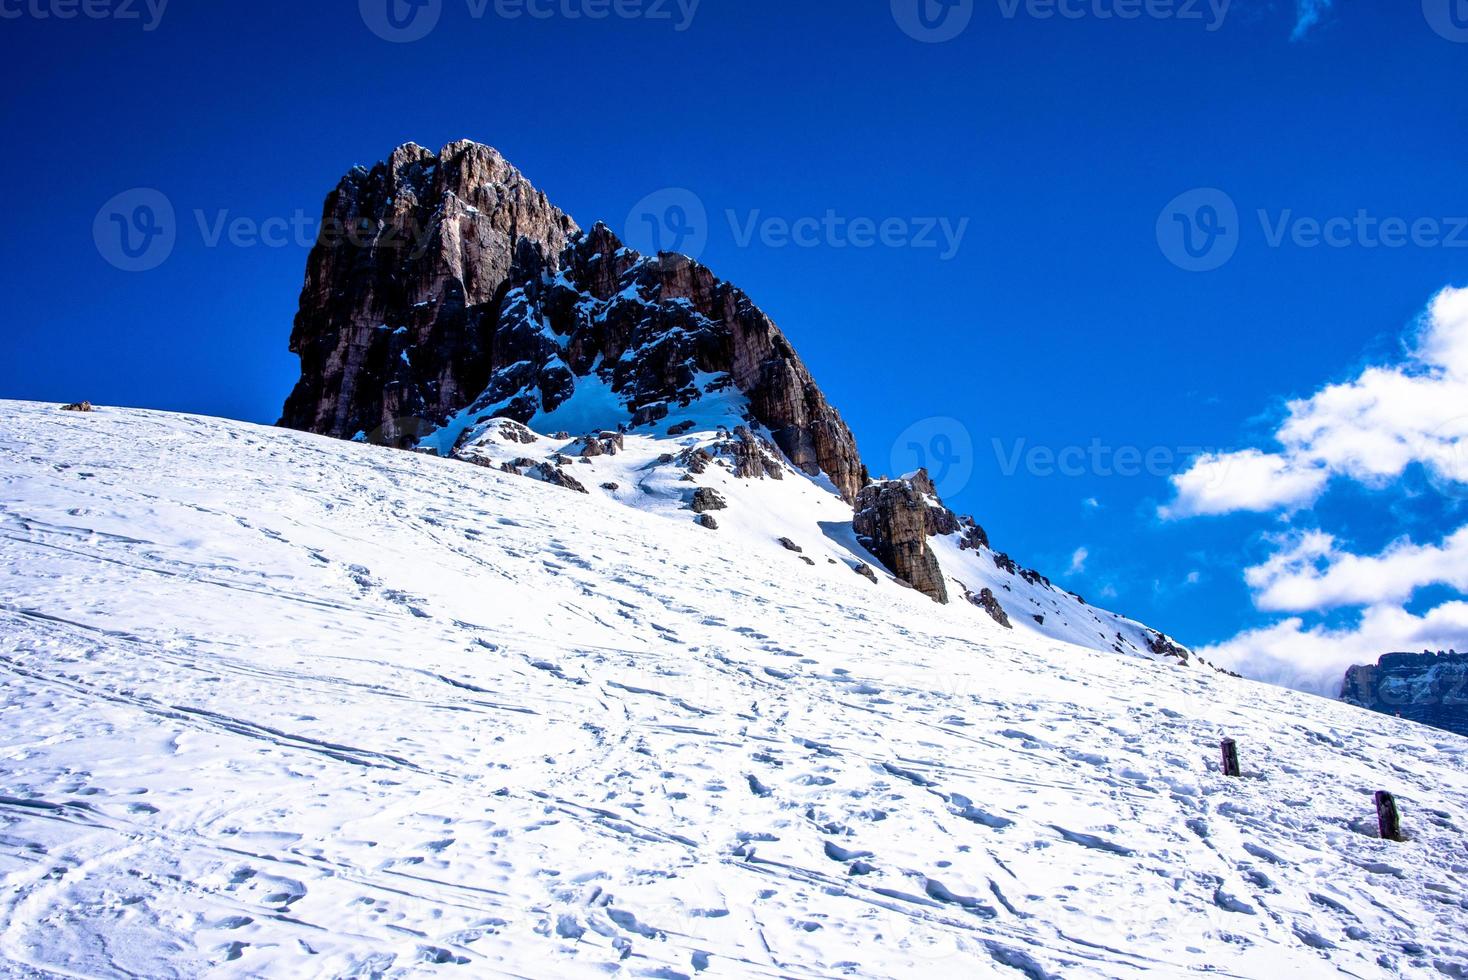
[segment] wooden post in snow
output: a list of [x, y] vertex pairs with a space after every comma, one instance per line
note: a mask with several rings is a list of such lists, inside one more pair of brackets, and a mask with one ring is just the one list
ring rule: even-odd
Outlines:
[[1378, 817], [1380, 837], [1385, 840], [1399, 842], [1403, 841], [1399, 811], [1394, 797], [1390, 792], [1380, 791], [1375, 794], [1375, 803]]
[[1222, 764], [1223, 774], [1228, 777], [1241, 777], [1241, 772], [1237, 746], [1237, 742], [1231, 738], [1226, 738], [1221, 742]]

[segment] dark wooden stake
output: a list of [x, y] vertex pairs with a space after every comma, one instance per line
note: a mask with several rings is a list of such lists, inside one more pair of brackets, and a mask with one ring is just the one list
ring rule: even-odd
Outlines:
[[1382, 839], [1399, 842], [1403, 841], [1399, 811], [1394, 797], [1391, 793], [1384, 791], [1375, 793], [1375, 801], [1379, 825], [1379, 834]]
[[1221, 743], [1223, 775], [1230, 777], [1241, 777], [1241, 772], [1236, 741], [1231, 738], [1226, 738]]

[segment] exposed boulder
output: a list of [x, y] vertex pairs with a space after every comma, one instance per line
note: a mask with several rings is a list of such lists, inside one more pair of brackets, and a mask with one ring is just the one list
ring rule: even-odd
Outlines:
[[93, 405], [88, 401], [82, 401], [61, 406], [61, 410], [65, 411], [85, 413], [89, 413], [94, 411]]
[[783, 480], [784, 476], [777, 449], [765, 440], [755, 435], [746, 426], [738, 426], [731, 435], [714, 444], [712, 451], [730, 460], [735, 476], [748, 479], [762, 479], [767, 477], [776, 480]]
[[990, 548], [990, 539], [982, 526], [977, 524], [972, 517], [965, 516], [960, 519], [960, 528], [963, 534], [959, 544], [960, 549], [977, 551], [981, 548]]
[[695, 513], [702, 514], [712, 511], [727, 509], [727, 502], [715, 491], [710, 488], [700, 487], [693, 494], [690, 506]]
[[938, 602], [948, 603], [948, 595], [941, 568], [934, 553], [927, 543], [929, 532], [928, 516], [931, 506], [932, 494], [924, 492], [922, 482], [910, 479], [886, 481], [869, 485], [859, 493], [855, 506], [854, 529], [862, 545], [872, 552], [895, 577]]
[[511, 419], [499, 419], [497, 425], [499, 435], [504, 441], [522, 444], [532, 444], [539, 440], [537, 436], [524, 425]]
[[667, 403], [654, 403], [656, 404], [642, 406], [633, 413], [630, 424], [634, 427], [649, 425], [666, 418], [670, 413]]
[[778, 539], [780, 544], [787, 550], [798, 554], [803, 552], [803, 548], [798, 545], [788, 537], [782, 537]]
[[969, 593], [965, 596], [972, 603], [982, 609], [1001, 626], [1008, 629], [1013, 629], [1012, 623], [1003, 607], [990, 589], [984, 588], [977, 595]]
[[583, 447], [580, 454], [583, 458], [589, 458], [601, 456], [615, 456], [626, 447], [624, 437], [621, 433], [607, 431], [584, 437], [582, 441]]
[[710, 530], [717, 530], [719, 526], [717, 521], [711, 514], [703, 513], [695, 521], [703, 527]]
[[[524, 476], [559, 487], [584, 494], [590, 494], [585, 486], [565, 472], [560, 466], [548, 461], [540, 461], [523, 457], [499, 464], [500, 470], [513, 475]], [[494, 465], [490, 460], [482, 456], [465, 457], [468, 462], [487, 467]]]
[[1155, 655], [1177, 660], [1181, 664], [1187, 664], [1192, 658], [1192, 653], [1165, 635], [1155, 630], [1149, 630], [1147, 636], [1148, 650]]
[[589, 493], [586, 487], [559, 467], [549, 463], [544, 463], [530, 469], [526, 474], [547, 483], [580, 493], [585, 494]]
[[676, 462], [687, 470], [688, 474], [703, 474], [714, 459], [709, 452], [700, 447], [685, 450], [677, 455]]
[[868, 565], [858, 562], [853, 567], [853, 571], [875, 584], [879, 582], [876, 574]]

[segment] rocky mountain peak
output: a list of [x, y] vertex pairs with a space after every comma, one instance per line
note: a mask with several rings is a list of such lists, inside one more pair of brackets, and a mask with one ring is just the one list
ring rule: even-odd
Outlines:
[[849, 583], [852, 568], [881, 588], [898, 582], [945, 605], [956, 594], [986, 622], [1100, 649], [1172, 662], [1186, 662], [1188, 652], [1158, 632], [1090, 605], [992, 548], [982, 527], [946, 507], [925, 471], [871, 483], [851, 432], [781, 330], [746, 293], [688, 255], [639, 255], [602, 222], [583, 230], [491, 147], [461, 140], [436, 152], [405, 143], [383, 163], [350, 171], [326, 199], [324, 233], [311, 253], [290, 347], [301, 357], [302, 377], [284, 407], [281, 424], [328, 435], [427, 451], [700, 524], [704, 530], [780, 547], [781, 561], [796, 553], [780, 542], [798, 543], [801, 564]]
[[509, 282], [552, 265], [579, 228], [492, 148], [463, 140], [434, 153], [412, 143], [397, 148], [383, 164], [351, 170], [325, 200], [321, 236], [311, 252], [290, 345], [302, 362], [302, 377], [283, 408], [281, 425], [344, 438], [362, 435], [392, 445], [407, 446], [422, 429], [460, 409], [482, 391], [492, 367], [487, 342]]
[[323, 240], [312, 251], [290, 348], [302, 359], [302, 378], [284, 407], [281, 424], [339, 437], [366, 438], [401, 447], [419, 444], [431, 432], [445, 451], [478, 418], [497, 415], [525, 423], [558, 410], [580, 394], [610, 401], [597, 426], [649, 425], [677, 407], [731, 390], [744, 399], [729, 422], [760, 425], [800, 471], [825, 476], [849, 503], [867, 480], [853, 437], [778, 327], [741, 291], [685, 255], [645, 257], [626, 247], [604, 223], [583, 232], [494, 149], [467, 141], [451, 144], [436, 154], [410, 143], [396, 149], [386, 163], [349, 173], [326, 201], [326, 227], [365, 229], [366, 235]]

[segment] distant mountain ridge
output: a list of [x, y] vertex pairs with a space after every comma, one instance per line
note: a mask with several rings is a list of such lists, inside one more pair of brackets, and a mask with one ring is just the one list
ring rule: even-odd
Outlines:
[[1347, 671], [1340, 697], [1347, 703], [1468, 736], [1468, 654], [1429, 651], [1421, 653], [1393, 653], [1382, 656], [1377, 664], [1354, 666]]
[[843, 565], [876, 580], [870, 565], [885, 567], [894, 582], [945, 604], [959, 596], [985, 621], [1099, 649], [1177, 663], [1192, 662], [1193, 654], [1164, 634], [1089, 605], [994, 549], [976, 521], [950, 512], [923, 471], [873, 483], [850, 430], [780, 329], [744, 292], [685, 255], [640, 256], [601, 222], [584, 231], [492, 148], [462, 140], [434, 153], [412, 143], [397, 148], [384, 163], [350, 171], [326, 200], [323, 227], [345, 232], [322, 237], [311, 253], [290, 349], [301, 357], [302, 373], [282, 412], [281, 426], [434, 453], [531, 477], [576, 492], [610, 495], [624, 503], [794, 550], [817, 569]]

